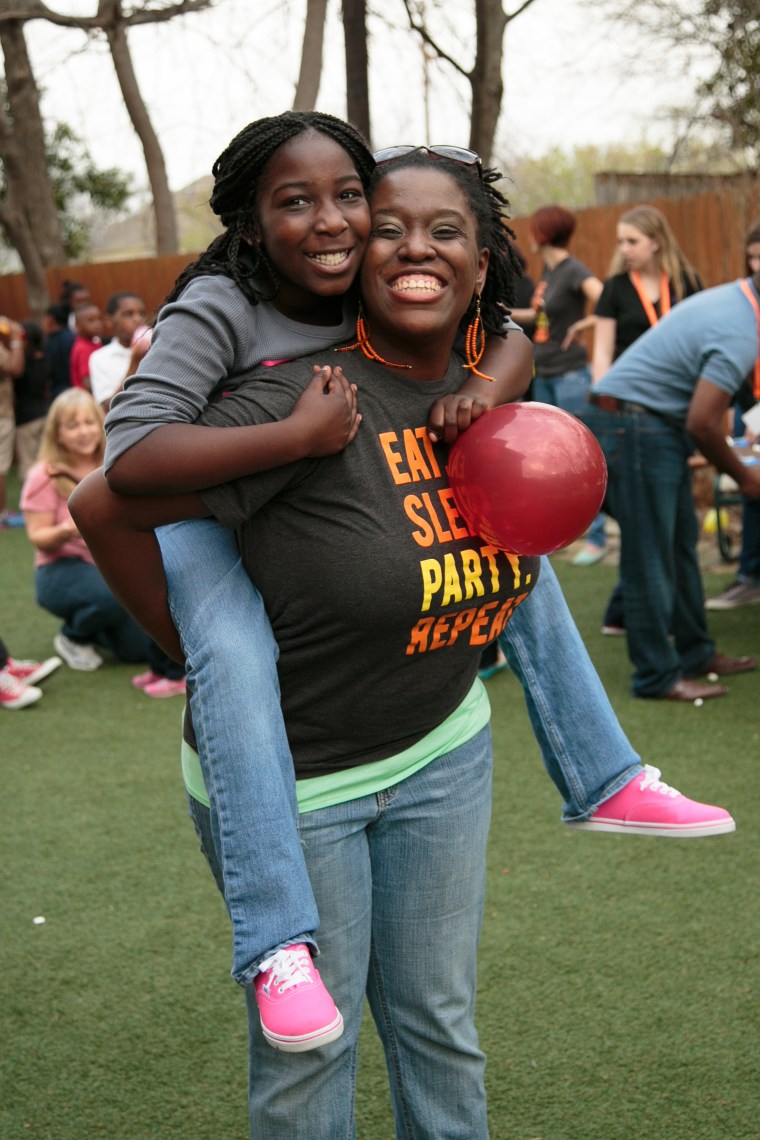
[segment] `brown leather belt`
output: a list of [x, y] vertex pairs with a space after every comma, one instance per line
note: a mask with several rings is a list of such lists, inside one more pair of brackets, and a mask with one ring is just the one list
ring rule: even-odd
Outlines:
[[597, 393], [592, 390], [588, 393], [587, 400], [593, 405], [605, 411], [623, 413], [643, 413], [653, 415], [658, 415], [653, 409], [609, 395]]

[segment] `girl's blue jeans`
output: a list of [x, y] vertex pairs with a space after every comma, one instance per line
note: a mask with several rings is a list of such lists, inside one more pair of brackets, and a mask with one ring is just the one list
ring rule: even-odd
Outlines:
[[[233, 978], [244, 986], [250, 982], [269, 951], [297, 941], [314, 945], [319, 917], [298, 833], [293, 768], [280, 709], [276, 644], [259, 595], [242, 567], [233, 535], [211, 520], [175, 524], [157, 531], [168, 578], [171, 609], [186, 654], [191, 707], [203, 773], [210, 800], [210, 827], [223, 878], [224, 892], [233, 927]], [[573, 621], [551, 565], [544, 558], [537, 587], [510, 619], [500, 640], [511, 667], [522, 684], [531, 721], [547, 771], [564, 799], [564, 819], [583, 819], [642, 770], [641, 763], [622, 730]]]

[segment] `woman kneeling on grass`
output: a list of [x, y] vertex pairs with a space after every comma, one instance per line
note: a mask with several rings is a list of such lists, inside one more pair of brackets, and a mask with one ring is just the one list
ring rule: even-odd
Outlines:
[[35, 578], [37, 601], [42, 607], [65, 621], [61, 630], [54, 638], [55, 650], [73, 670], [92, 671], [104, 664], [98, 649], [107, 649], [123, 662], [140, 662], [148, 660], [150, 640], [112, 595], [70, 513], [67, 500], [77, 483], [102, 465], [105, 446], [102, 411], [88, 392], [73, 387], [56, 398], [47, 416], [37, 464], [31, 468], [20, 497], [28, 536], [35, 547]]

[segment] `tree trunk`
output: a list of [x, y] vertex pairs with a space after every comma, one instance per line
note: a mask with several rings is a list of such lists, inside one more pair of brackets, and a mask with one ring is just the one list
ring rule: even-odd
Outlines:
[[367, 139], [371, 138], [368, 76], [368, 51], [365, 0], [343, 0], [342, 8], [343, 14], [345, 46], [347, 102], [347, 118], [364, 134]]
[[324, 35], [327, 6], [327, 0], [307, 0], [307, 6], [299, 76], [293, 103], [293, 110], [314, 110], [318, 96], [322, 72]]
[[487, 166], [491, 161], [503, 94], [503, 84], [501, 72], [503, 55], [503, 41], [508, 19], [502, 7], [501, 0], [476, 0], [476, 58], [470, 77], [472, 92], [472, 103], [470, 133], [470, 145], [479, 155]]
[[30, 315], [34, 320], [41, 321], [50, 299], [45, 270], [27, 220], [22, 209], [17, 207], [14, 194], [8, 185], [5, 199], [0, 205], [0, 224], [6, 236], [9, 245], [18, 253], [24, 272], [27, 298]]
[[5, 170], [9, 188], [12, 182], [17, 209], [23, 211], [44, 265], [48, 266], [64, 264], [66, 259], [57, 207], [49, 174], [44, 131], [39, 106], [39, 93], [32, 70], [21, 23], [10, 22], [0, 25], [0, 43], [4, 55], [8, 108], [11, 118], [5, 120], [3, 135], [6, 148], [11, 135], [13, 141], [12, 172]]
[[174, 205], [168, 181], [164, 156], [139, 88], [133, 66], [119, 0], [101, 0], [99, 14], [108, 15], [108, 20], [105, 29], [116, 74], [128, 114], [142, 145], [153, 198], [156, 229], [156, 250], [158, 255], [178, 253], [178, 237]]

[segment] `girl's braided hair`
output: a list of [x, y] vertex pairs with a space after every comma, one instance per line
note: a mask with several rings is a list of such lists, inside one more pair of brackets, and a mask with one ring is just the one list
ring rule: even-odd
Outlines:
[[[479, 247], [489, 249], [489, 261], [486, 279], [480, 299], [482, 324], [487, 333], [503, 333], [507, 311], [514, 303], [515, 282], [522, 274], [522, 267], [512, 244], [516, 237], [506, 223], [509, 216], [509, 201], [495, 186], [504, 177], [500, 171], [490, 168], [479, 172], [475, 166], [467, 166], [420, 149], [394, 159], [377, 167], [369, 189], [370, 198], [374, 189], [385, 176], [394, 170], [409, 168], [436, 169], [444, 171], [462, 190], [477, 223], [477, 239]], [[461, 321], [463, 329], [466, 325], [472, 314], [472, 305]]]
[[[279, 282], [274, 268], [260, 245], [246, 240], [246, 232], [251, 226], [260, 179], [270, 159], [280, 146], [303, 132], [314, 130], [329, 137], [344, 149], [352, 160], [365, 189], [369, 184], [375, 164], [365, 139], [355, 127], [331, 115], [310, 111], [291, 111], [275, 116], [262, 118], [249, 124], [232, 140], [213, 165], [214, 186], [210, 202], [213, 212], [218, 215], [226, 228], [193, 263], [186, 267], [177, 279], [165, 303], [176, 299], [191, 280], [202, 275], [225, 275], [230, 277], [254, 306], [261, 300], [271, 300], [277, 293]], [[262, 287], [268, 281], [266, 293]]]

